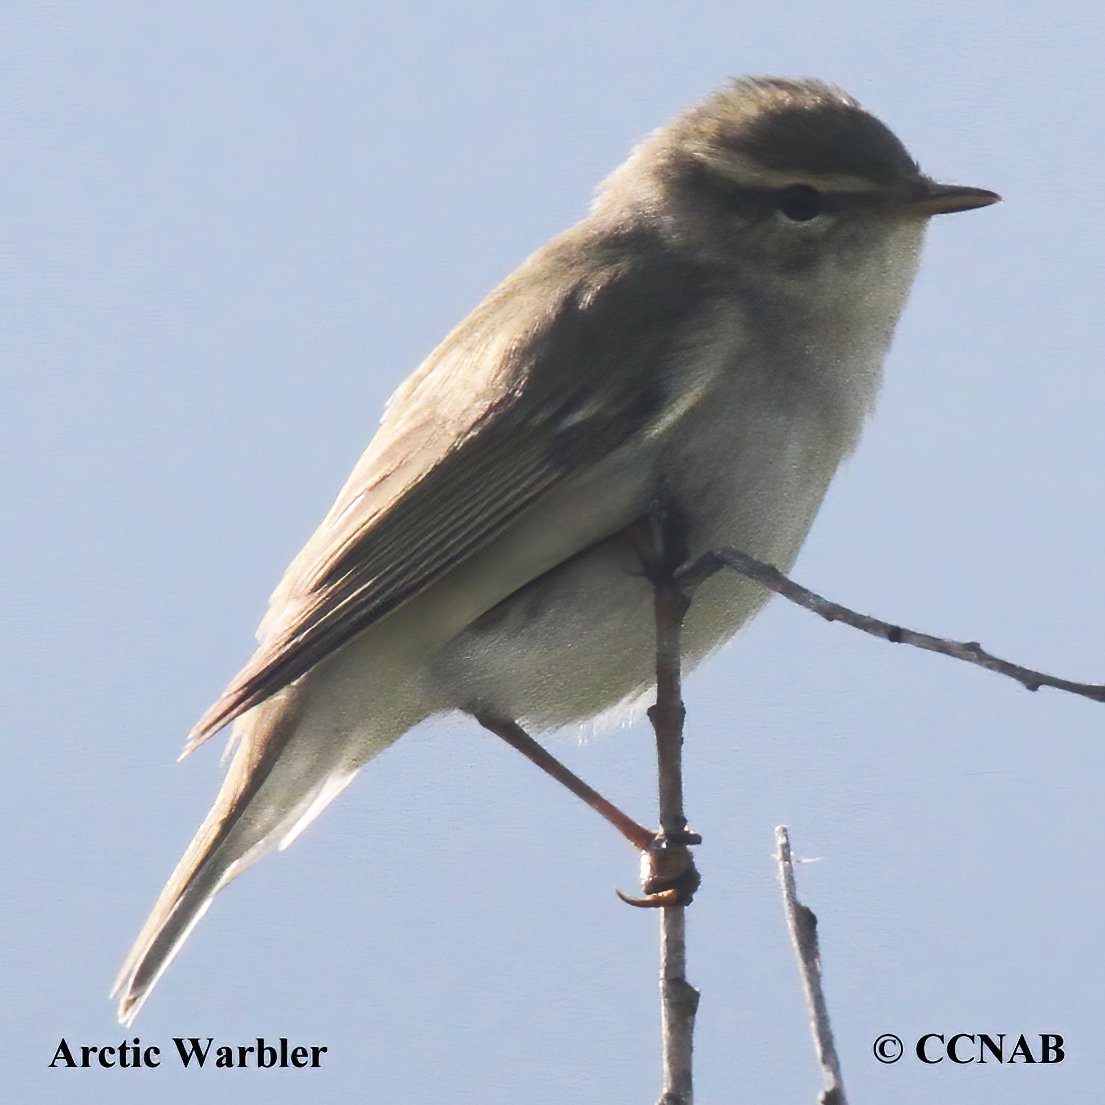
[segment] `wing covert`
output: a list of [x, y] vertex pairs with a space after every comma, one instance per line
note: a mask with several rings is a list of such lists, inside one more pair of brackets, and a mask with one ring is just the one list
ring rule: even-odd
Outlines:
[[193, 729], [185, 755], [226, 724], [296, 680], [330, 654], [477, 553], [569, 476], [584, 471], [643, 431], [661, 412], [668, 386], [666, 362], [695, 302], [695, 290], [674, 273], [664, 294], [635, 286], [634, 274], [621, 266], [562, 265], [554, 280], [535, 278], [533, 259], [459, 326], [390, 402], [383, 424], [324, 521], [292, 564], [273, 596], [255, 655]]

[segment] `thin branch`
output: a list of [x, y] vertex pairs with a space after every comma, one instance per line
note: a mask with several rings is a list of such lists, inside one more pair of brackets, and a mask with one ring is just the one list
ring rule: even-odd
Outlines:
[[664, 1090], [658, 1105], [693, 1105], [693, 1032], [700, 994], [686, 979], [686, 956], [685, 905], [673, 905], [661, 910], [661, 981]]
[[810, 1015], [810, 1024], [825, 1087], [819, 1097], [819, 1105], [847, 1105], [839, 1062], [821, 982], [821, 965], [816, 928], [817, 922], [815, 914], [797, 899], [788, 829], [779, 825], [775, 831], [778, 869], [788, 929], [795, 952]]
[[829, 621], [839, 621], [864, 632], [891, 642], [906, 644], [968, 662], [1013, 679], [1032, 692], [1046, 685], [1099, 702], [1105, 702], [1105, 685], [1073, 682], [1020, 666], [994, 656], [984, 650], [978, 642], [959, 642], [923, 633], [882, 621], [831, 601], [793, 581], [773, 567], [733, 548], [722, 548], [707, 553], [677, 575], [677, 584], [688, 593], [722, 568], [729, 568]]
[[657, 692], [655, 704], [647, 711], [657, 739], [659, 819], [662, 834], [675, 838], [687, 830], [683, 796], [682, 755], [683, 731], [686, 713], [682, 698], [681, 675], [681, 639], [683, 618], [689, 605], [689, 599], [672, 585], [659, 582], [655, 584], [654, 606], [657, 634], [656, 651]]
[[700, 994], [686, 979], [686, 945], [685, 910], [700, 882], [688, 845], [701, 839], [688, 831], [683, 801], [682, 750], [685, 711], [681, 693], [681, 625], [690, 601], [675, 584], [671, 566], [677, 559], [665, 538], [663, 525], [654, 526], [654, 557], [651, 565], [654, 587], [657, 690], [656, 702], [648, 713], [656, 735], [658, 759], [658, 782], [660, 832], [645, 859], [652, 876], [645, 880], [645, 891], [653, 900], [648, 904], [661, 904], [661, 965], [660, 974], [664, 1087], [659, 1105], [693, 1105], [692, 1053], [694, 1025]]

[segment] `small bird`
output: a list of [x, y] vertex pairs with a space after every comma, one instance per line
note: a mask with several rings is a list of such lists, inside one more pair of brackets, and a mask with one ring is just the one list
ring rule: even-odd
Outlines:
[[[986, 190], [938, 184], [924, 175], [892, 132], [844, 92], [821, 82], [761, 78], [736, 80], [641, 142], [599, 188], [587, 217], [532, 255], [447, 336], [389, 401], [380, 427], [326, 517], [278, 583], [258, 632], [259, 648], [189, 735], [185, 755], [231, 723], [233, 757], [219, 794], [128, 954], [114, 988], [120, 1022], [129, 1025], [216, 893], [268, 852], [285, 847], [347, 786], [360, 767], [425, 718], [449, 710], [542, 731], [585, 720], [645, 691], [654, 681], [653, 590], [640, 561], [639, 526], [659, 508], [679, 520], [687, 560], [728, 545], [788, 571], [835, 471], [854, 447], [879, 390], [882, 362], [915, 272], [929, 216], [990, 205], [1000, 198]], [[733, 635], [763, 604], [765, 592], [734, 573], [717, 573], [697, 590], [683, 629], [684, 664], [690, 667]]]

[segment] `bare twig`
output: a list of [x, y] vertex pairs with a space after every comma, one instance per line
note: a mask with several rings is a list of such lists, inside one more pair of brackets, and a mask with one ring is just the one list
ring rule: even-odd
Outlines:
[[778, 869], [783, 896], [786, 921], [797, 959], [810, 1016], [811, 1029], [825, 1086], [819, 1097], [819, 1105], [846, 1105], [846, 1098], [829, 1018], [821, 982], [821, 967], [816, 928], [817, 922], [815, 914], [797, 899], [788, 829], [780, 825], [775, 831]]
[[1032, 692], [1046, 686], [1105, 703], [1105, 685], [1078, 683], [1038, 672], [996, 657], [984, 650], [978, 642], [958, 642], [922, 633], [873, 618], [831, 601], [791, 580], [773, 567], [732, 548], [722, 548], [707, 553], [677, 575], [677, 584], [688, 593], [722, 568], [730, 568], [829, 621], [839, 621], [859, 630], [894, 643], [902, 643], [962, 660], [1014, 679]]
[[663, 534], [664, 526], [656, 524], [653, 531], [655, 556], [651, 564], [657, 637], [656, 646], [657, 696], [649, 715], [657, 740], [659, 779], [659, 818], [661, 830], [645, 860], [653, 875], [644, 882], [653, 904], [665, 905], [661, 912], [661, 968], [660, 973], [664, 1088], [659, 1105], [693, 1105], [692, 1061], [694, 1024], [700, 994], [686, 979], [685, 909], [700, 881], [688, 845], [701, 839], [688, 831], [683, 802], [682, 771], [682, 748], [685, 711], [681, 695], [681, 624], [690, 601], [675, 584], [672, 565], [679, 560]]
[[647, 711], [657, 738], [659, 818], [662, 833], [670, 837], [677, 837], [686, 831], [687, 825], [683, 803], [682, 750], [685, 709], [681, 694], [681, 635], [683, 618], [689, 605], [688, 599], [672, 585], [656, 582], [654, 604], [657, 633], [656, 656], [657, 686], [656, 703]]
[[693, 1032], [700, 994], [686, 979], [686, 965], [685, 904], [666, 907], [661, 913], [661, 981], [664, 1090], [658, 1105], [693, 1105]]

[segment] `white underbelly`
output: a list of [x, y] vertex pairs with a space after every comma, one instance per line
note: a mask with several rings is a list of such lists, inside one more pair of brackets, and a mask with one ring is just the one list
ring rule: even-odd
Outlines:
[[[631, 541], [622, 538], [601, 545], [522, 588], [448, 643], [433, 658], [431, 678], [454, 707], [478, 706], [537, 728], [552, 728], [589, 719], [638, 694], [652, 682], [655, 662], [652, 594]], [[786, 419], [744, 410], [743, 417], [705, 411], [697, 425], [683, 427], [676, 441], [694, 442], [695, 458], [670, 454], [661, 469], [681, 474], [665, 491], [690, 522], [687, 535], [691, 560], [711, 548], [733, 546], [787, 571], [794, 561], [846, 445], [834, 443], [822, 420], [805, 422], [791, 411]], [[685, 662], [690, 667], [727, 640], [758, 610], [768, 596], [761, 587], [725, 570], [701, 586], [687, 614], [684, 633]]]

